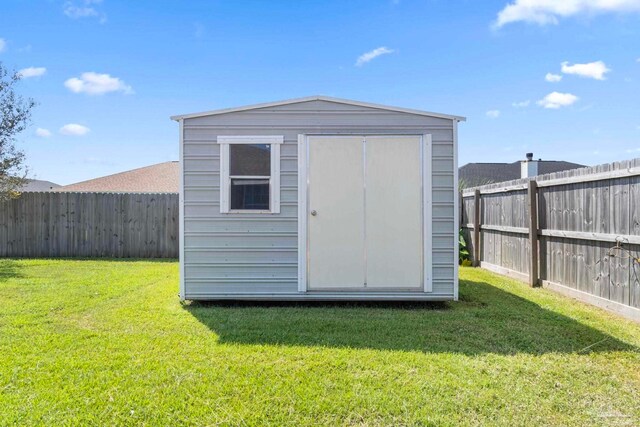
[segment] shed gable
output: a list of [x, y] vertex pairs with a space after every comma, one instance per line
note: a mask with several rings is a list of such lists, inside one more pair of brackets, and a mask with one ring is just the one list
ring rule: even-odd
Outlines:
[[324, 100], [310, 100], [298, 102], [254, 108], [231, 110], [224, 112], [208, 114], [192, 117], [185, 117], [185, 125], [208, 126], [243, 127], [290, 127], [303, 128], [320, 126], [324, 128], [339, 127], [350, 127], [363, 129], [379, 127], [400, 129], [410, 127], [414, 128], [433, 127], [451, 127], [453, 119], [387, 109], [363, 106]]
[[318, 99], [316, 100], [309, 100], [259, 108], [255, 110], [274, 111], [300, 112], [321, 111], [350, 111], [371, 112], [380, 111], [380, 109], [364, 106], [356, 105], [325, 100]]
[[232, 108], [215, 110], [204, 112], [172, 116], [171, 119], [176, 120], [199, 118], [203, 117], [228, 114], [240, 112], [261, 110], [272, 111], [294, 111], [312, 112], [325, 110], [346, 112], [351, 111], [358, 111], [368, 113], [373, 113], [377, 111], [389, 113], [390, 112], [401, 113], [418, 116], [423, 116], [435, 118], [442, 118], [448, 120], [465, 121], [464, 117], [405, 108], [364, 102], [323, 96], [313, 96], [311, 97], [292, 99], [267, 103], [250, 105]]

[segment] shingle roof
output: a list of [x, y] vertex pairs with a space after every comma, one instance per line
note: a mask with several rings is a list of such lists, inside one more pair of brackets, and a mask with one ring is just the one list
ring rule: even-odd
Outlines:
[[[468, 186], [475, 186], [512, 180], [521, 178], [521, 170], [520, 161], [510, 163], [469, 163], [459, 168], [459, 179]], [[563, 161], [545, 161], [543, 160], [538, 162], [538, 174], [544, 174], [585, 167], [584, 165]]]
[[56, 188], [60, 187], [60, 185], [49, 181], [41, 180], [29, 179], [24, 186], [23, 185], [20, 189], [21, 192], [38, 192], [51, 191]]
[[53, 191], [74, 192], [125, 192], [148, 193], [179, 193], [179, 161], [169, 161], [123, 172], [63, 186], [56, 189]]

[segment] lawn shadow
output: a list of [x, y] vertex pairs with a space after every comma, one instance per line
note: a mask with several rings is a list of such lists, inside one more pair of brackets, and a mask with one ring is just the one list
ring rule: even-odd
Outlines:
[[11, 279], [24, 277], [22, 270], [22, 266], [20, 266], [17, 260], [11, 259], [0, 259], [0, 282], [5, 282]]
[[638, 349], [603, 332], [560, 314], [546, 309], [528, 300], [483, 282], [461, 281], [460, 301], [447, 303], [328, 303], [192, 302], [184, 306], [194, 317], [218, 335], [220, 343], [340, 347], [391, 350], [418, 351], [428, 353], [458, 353], [468, 355], [493, 353], [509, 355], [519, 353], [540, 354], [552, 352], [563, 353], [582, 353]]

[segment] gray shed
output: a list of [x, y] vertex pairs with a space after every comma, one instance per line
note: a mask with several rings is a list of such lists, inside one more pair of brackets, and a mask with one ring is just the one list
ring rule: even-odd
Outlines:
[[463, 117], [319, 96], [310, 97], [171, 117], [180, 123], [180, 297], [184, 300], [256, 299], [271, 300], [456, 300], [458, 295], [458, 267], [457, 124]]

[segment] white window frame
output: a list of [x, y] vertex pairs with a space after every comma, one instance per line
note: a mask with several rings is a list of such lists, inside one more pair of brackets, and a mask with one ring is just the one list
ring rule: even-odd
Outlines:
[[[280, 213], [280, 145], [284, 143], [284, 136], [241, 136], [235, 135], [233, 136], [217, 136], [217, 142], [220, 146], [220, 212], [227, 214], [276, 214]], [[232, 144], [267, 144], [271, 146], [270, 157], [270, 171], [269, 182], [270, 206], [269, 210], [236, 210], [230, 209], [230, 188], [232, 176], [229, 175], [230, 169], [230, 154], [229, 146]], [[245, 178], [265, 179], [268, 177], [241, 176]]]

